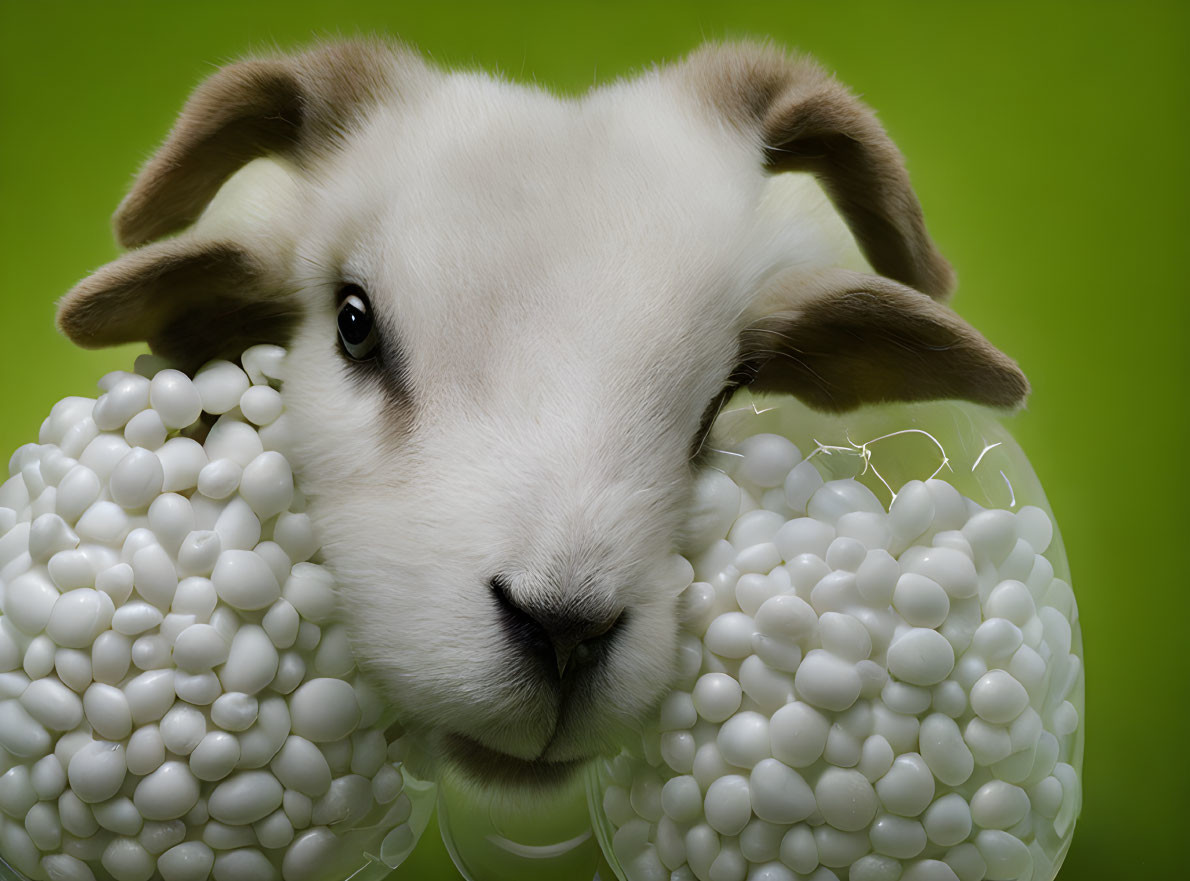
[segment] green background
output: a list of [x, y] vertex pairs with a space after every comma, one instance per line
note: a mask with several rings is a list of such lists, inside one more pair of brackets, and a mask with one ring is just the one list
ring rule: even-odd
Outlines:
[[[102, 372], [129, 364], [136, 349], [84, 353], [55, 334], [52, 303], [82, 277], [118, 255], [107, 220], [139, 167], [164, 135], [191, 88], [215, 67], [250, 49], [295, 46], [316, 36], [374, 30], [401, 35], [447, 65], [482, 65], [571, 93], [685, 52], [707, 37], [767, 35], [816, 55], [872, 104], [906, 155], [931, 231], [960, 274], [955, 308], [1022, 364], [1035, 388], [1029, 407], [1010, 424], [1045, 484], [1065, 538], [1081, 612], [1087, 662], [1085, 806], [1062, 879], [1184, 878], [1184, 826], [1190, 814], [1185, 645], [1188, 617], [1185, 556], [1188, 421], [1186, 411], [1188, 291], [1179, 266], [1190, 230], [1187, 186], [1190, 4], [1008, 4], [821, 2], [518, 4], [339, 2], [68, 3], [0, 1], [0, 450], [32, 440], [51, 403], [68, 394], [89, 394]], [[432, 833], [398, 875], [408, 878], [452, 877]]]

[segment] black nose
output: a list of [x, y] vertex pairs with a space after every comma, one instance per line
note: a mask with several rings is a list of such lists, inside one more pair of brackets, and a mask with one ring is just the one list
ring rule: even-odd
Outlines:
[[605, 646], [624, 623], [626, 611], [622, 608], [611, 609], [578, 604], [572, 607], [550, 608], [514, 598], [504, 576], [495, 576], [488, 581], [509, 639], [522, 650], [539, 660], [549, 668], [556, 669], [560, 679], [571, 662], [584, 662], [592, 659]]

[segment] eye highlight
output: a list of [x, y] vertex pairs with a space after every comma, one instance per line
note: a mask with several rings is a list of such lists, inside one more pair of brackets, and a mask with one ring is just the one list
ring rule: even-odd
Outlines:
[[366, 293], [358, 284], [348, 284], [339, 289], [339, 308], [337, 318], [338, 335], [344, 350], [349, 357], [358, 361], [367, 360], [375, 355], [379, 340], [376, 330], [373, 312]]

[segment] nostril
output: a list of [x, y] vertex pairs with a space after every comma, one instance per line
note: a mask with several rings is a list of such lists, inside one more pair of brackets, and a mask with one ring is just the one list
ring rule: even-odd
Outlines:
[[499, 608], [504, 628], [510, 640], [532, 655], [556, 670], [560, 678], [571, 663], [586, 663], [596, 658], [602, 650], [622, 628], [627, 616], [626, 610], [621, 608], [604, 614], [591, 614], [581, 611], [548, 609], [521, 603], [512, 595], [509, 582], [504, 575], [496, 575], [489, 580], [489, 586]]

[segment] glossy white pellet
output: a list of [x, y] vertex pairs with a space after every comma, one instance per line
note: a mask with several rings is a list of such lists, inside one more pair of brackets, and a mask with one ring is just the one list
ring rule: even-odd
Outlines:
[[191, 489], [197, 486], [198, 478], [209, 459], [201, 444], [188, 437], [175, 437], [167, 440], [155, 453], [161, 463], [163, 474], [162, 490], [166, 492], [177, 492]]
[[735, 773], [717, 778], [707, 789], [704, 801], [704, 814], [712, 828], [723, 835], [736, 835], [744, 828], [751, 816], [751, 806], [748, 779]]
[[236, 732], [246, 730], [255, 722], [259, 711], [259, 703], [256, 698], [242, 693], [231, 692], [223, 694], [213, 702], [211, 709], [211, 719], [224, 730]]
[[243, 625], [236, 633], [229, 648], [227, 660], [219, 674], [220, 680], [226, 692], [237, 692], [253, 695], [265, 688], [272, 680], [277, 670], [279, 657], [275, 647], [263, 629], [257, 625]]
[[857, 770], [829, 767], [819, 776], [814, 789], [818, 807], [827, 823], [839, 830], [856, 831], [864, 828], [872, 821], [878, 807], [878, 799], [872, 786]]
[[211, 576], [211, 581], [220, 599], [236, 608], [250, 610], [265, 608], [277, 600], [281, 594], [281, 588], [266, 562], [257, 555], [245, 550], [228, 549], [221, 553]]
[[147, 671], [136, 676], [123, 685], [123, 690], [132, 713], [134, 724], [139, 726], [160, 719], [172, 704], [175, 696], [173, 678], [175, 672], [171, 669]]
[[164, 471], [160, 461], [153, 451], [137, 446], [126, 453], [114, 467], [109, 480], [109, 490], [114, 501], [126, 509], [143, 509], [161, 493], [164, 481]]
[[894, 639], [888, 650], [888, 666], [890, 673], [911, 684], [927, 686], [936, 684], [948, 676], [954, 666], [954, 649], [944, 637], [932, 629], [915, 627]]
[[1025, 709], [1029, 700], [1026, 689], [1005, 670], [992, 670], [980, 678], [971, 688], [970, 697], [971, 707], [978, 716], [985, 721], [994, 724], [1004, 724], [1012, 721]]
[[338, 740], [348, 735], [354, 730], [360, 719], [360, 709], [358, 701], [350, 685], [342, 680], [327, 678], [317, 678], [305, 682], [293, 693], [290, 703], [294, 733], [316, 743]]
[[336, 607], [336, 599], [333, 589], [333, 579], [323, 567], [312, 563], [301, 562], [294, 565], [291, 574], [284, 584], [284, 597], [295, 607], [302, 617], [313, 623], [318, 624], [328, 619], [333, 613]]
[[803, 702], [794, 702], [776, 711], [770, 721], [769, 730], [773, 756], [795, 768], [807, 767], [817, 761], [824, 751], [831, 723], [820, 711]]
[[143, 776], [150, 773], [161, 765], [165, 759], [165, 747], [157, 725], [144, 725], [135, 730], [129, 739], [126, 752], [127, 765], [131, 773]]
[[124, 374], [122, 378], [111, 386], [95, 403], [91, 416], [98, 428], [104, 432], [122, 428], [132, 416], [149, 406], [150, 400], [149, 392], [150, 384], [146, 378], [132, 374]]
[[160, 370], [152, 379], [149, 388], [149, 399], [153, 410], [157, 412], [166, 426], [171, 429], [182, 428], [191, 424], [198, 418], [202, 408], [202, 403], [199, 393], [191, 379], [182, 372], [172, 369]]
[[154, 451], [166, 441], [168, 430], [158, 412], [150, 409], [142, 411], [131, 418], [126, 425], [123, 432], [126, 442], [133, 447], [139, 447]]
[[240, 398], [250, 385], [248, 378], [240, 368], [228, 361], [216, 360], [207, 363], [198, 369], [192, 381], [200, 399], [202, 410], [216, 415], [225, 413], [238, 405]]
[[188, 756], [197, 746], [206, 734], [206, 721], [202, 712], [193, 707], [178, 703], [166, 712], [158, 726], [165, 746], [170, 752], [180, 756]]
[[200, 795], [199, 783], [184, 762], [169, 760], [139, 781], [133, 796], [133, 802], [142, 815], [149, 820], [169, 820], [182, 817], [194, 807]]
[[61, 591], [68, 591], [78, 588], [91, 587], [94, 583], [96, 571], [87, 554], [80, 550], [71, 549], [57, 552], [49, 560], [47, 566], [48, 573], [55, 586]]
[[182, 670], [191, 673], [201, 673], [227, 661], [230, 646], [221, 634], [210, 624], [195, 623], [181, 632], [175, 641], [172, 651], [173, 662]]
[[79, 588], [65, 593], [57, 598], [46, 625], [46, 633], [59, 645], [71, 648], [82, 648], [91, 646], [96, 637], [110, 625], [115, 609], [111, 598], [103, 592], [88, 588]]
[[750, 768], [763, 759], [771, 756], [769, 729], [769, 718], [757, 712], [745, 711], [736, 714], [724, 722], [718, 731], [717, 742], [720, 753], [726, 760], [737, 767]]
[[91, 656], [92, 674], [96, 681], [111, 685], [121, 683], [131, 663], [131, 642], [127, 636], [111, 629], [98, 635], [91, 647]]
[[97, 740], [82, 747], [70, 760], [67, 770], [69, 783], [73, 792], [85, 802], [92, 803], [104, 801], [117, 793], [124, 780], [127, 769], [124, 745], [117, 743]]
[[816, 649], [807, 653], [795, 675], [795, 686], [801, 699], [817, 707], [833, 711], [842, 711], [851, 706], [860, 695], [861, 682], [854, 664], [837, 657], [822, 649]]
[[51, 736], [44, 726], [32, 717], [18, 701], [9, 699], [0, 702], [0, 745], [14, 756], [22, 758], [40, 758], [50, 749]]
[[146, 632], [158, 626], [164, 620], [164, 614], [158, 607], [142, 601], [134, 601], [123, 605], [114, 612], [112, 620], [112, 628], [115, 632], [125, 636], [136, 636]]
[[26, 634], [35, 635], [42, 632], [49, 620], [54, 606], [60, 594], [50, 580], [39, 572], [35, 570], [21, 575], [6, 584], [4, 591], [4, 608], [6, 616], [14, 625]]
[[256, 822], [281, 807], [284, 789], [274, 776], [266, 771], [244, 771], [229, 778], [215, 787], [208, 798], [208, 810], [214, 819], [232, 825], [241, 825]]
[[200, 492], [208, 498], [218, 500], [225, 499], [232, 495], [239, 487], [243, 472], [243, 468], [236, 462], [227, 458], [213, 459], [203, 466], [197, 477], [197, 486]]

